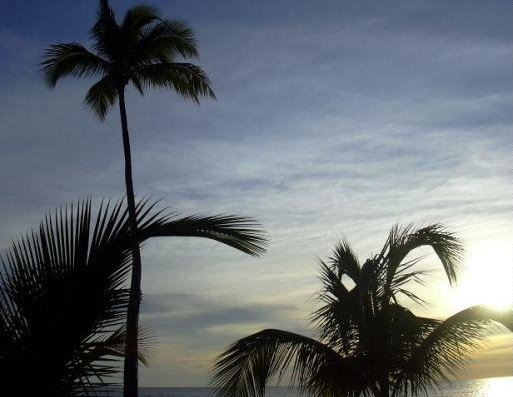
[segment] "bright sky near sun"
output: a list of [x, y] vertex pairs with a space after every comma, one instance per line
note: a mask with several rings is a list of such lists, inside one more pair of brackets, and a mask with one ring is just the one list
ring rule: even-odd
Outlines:
[[[196, 240], [152, 241], [143, 248], [143, 322], [160, 338], [151, 365], [141, 373], [144, 386], [200, 386], [208, 383], [208, 370], [215, 356], [236, 339], [270, 326], [311, 335], [306, 319], [316, 304], [313, 296], [318, 287], [317, 258], [326, 258], [339, 238], [345, 235], [363, 260], [379, 251], [392, 224], [443, 222], [463, 239], [466, 252], [458, 286], [450, 288], [435, 257], [426, 250], [421, 265], [431, 270], [426, 288], [418, 290], [433, 304], [417, 311], [442, 318], [473, 304], [484, 303], [499, 306], [512, 303], [513, 269], [511, 178], [512, 161], [511, 106], [512, 47], [511, 4], [507, 0], [402, 1], [271, 1], [229, 0], [217, 2], [147, 0], [170, 18], [186, 19], [197, 32], [201, 56], [198, 62], [210, 75], [218, 101], [204, 101], [199, 108], [168, 92], [149, 93], [142, 98], [130, 90], [127, 100], [132, 139], [135, 188], [140, 196], [151, 195], [184, 214], [231, 213], [254, 217], [262, 223], [271, 237], [270, 251], [261, 259], [250, 258], [214, 243]], [[0, 28], [0, 180], [2, 184], [0, 247], [7, 247], [11, 239], [36, 226], [46, 211], [87, 196], [120, 198], [124, 193], [121, 137], [118, 116], [114, 111], [102, 125], [81, 103], [90, 81], [65, 81], [52, 92], [44, 84], [36, 68], [43, 48], [56, 41], [85, 41], [96, 13], [96, 1], [0, 1], [3, 22]], [[512, 375], [512, 334], [499, 334], [462, 377]], [[139, 1], [111, 1], [119, 15]]]

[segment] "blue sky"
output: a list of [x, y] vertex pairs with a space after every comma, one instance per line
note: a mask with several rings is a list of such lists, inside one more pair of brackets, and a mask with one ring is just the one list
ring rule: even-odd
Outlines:
[[[165, 16], [187, 20], [196, 31], [200, 45], [200, 64], [209, 74], [219, 101], [205, 101], [199, 107], [168, 92], [149, 93], [142, 98], [131, 90], [127, 100], [132, 140], [135, 186], [139, 196], [152, 195], [182, 213], [232, 213], [256, 217], [269, 231], [272, 241], [268, 254], [256, 260], [213, 243], [195, 240], [153, 241], [144, 248], [143, 320], [160, 339], [151, 367], [143, 370], [142, 379], [145, 385], [205, 385], [211, 360], [235, 339], [269, 326], [311, 334], [305, 322], [315, 304], [317, 257], [325, 257], [343, 234], [364, 258], [378, 251], [393, 223], [442, 221], [461, 235], [467, 248], [466, 269], [456, 290], [449, 289], [440, 272], [432, 274], [425, 295], [434, 303], [423, 311], [442, 317], [467, 305], [485, 301], [502, 287], [511, 295], [512, 232], [511, 213], [511, 99], [511, 6], [509, 1], [322, 1], [151, 1]], [[94, 1], [1, 1], [3, 21], [0, 33], [0, 113], [1, 247], [35, 225], [49, 209], [85, 197], [120, 197], [124, 192], [121, 135], [116, 111], [102, 124], [81, 104], [89, 81], [63, 81], [52, 93], [43, 83], [36, 69], [44, 47], [55, 41], [86, 41], [97, 10]], [[463, 377], [511, 374], [512, 337], [502, 335]], [[137, 1], [111, 1], [119, 15]], [[436, 260], [426, 251], [424, 266], [439, 269]]]

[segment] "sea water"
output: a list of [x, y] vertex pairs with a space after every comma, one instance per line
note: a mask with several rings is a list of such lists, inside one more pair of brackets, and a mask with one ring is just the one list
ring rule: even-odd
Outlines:
[[[428, 393], [428, 397], [508, 397], [513, 396], [513, 377], [496, 378], [480, 379], [468, 381], [462, 381], [445, 383], [440, 385], [440, 389], [434, 389]], [[213, 397], [213, 390], [209, 388], [141, 388], [140, 397]], [[285, 387], [274, 387], [269, 389], [266, 395], [268, 397], [298, 397], [298, 393], [294, 389], [290, 389]]]

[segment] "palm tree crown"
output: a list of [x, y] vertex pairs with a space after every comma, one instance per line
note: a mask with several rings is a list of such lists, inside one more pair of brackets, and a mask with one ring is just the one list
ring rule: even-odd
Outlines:
[[422, 282], [423, 272], [412, 268], [418, 260], [403, 260], [410, 251], [424, 245], [431, 246], [440, 260], [451, 283], [455, 282], [462, 250], [459, 240], [440, 225], [424, 227], [393, 228], [384, 247], [379, 254], [361, 264], [346, 241], [336, 247], [331, 258], [326, 262], [321, 262], [321, 279], [323, 287], [319, 295], [322, 306], [312, 314], [311, 322], [316, 325], [317, 340], [293, 333], [274, 329], [267, 329], [237, 341], [219, 357], [214, 367], [213, 382], [219, 397], [243, 397], [264, 396], [267, 383], [275, 374], [280, 378], [288, 367], [292, 369], [291, 382], [301, 390], [317, 397], [396, 396], [402, 392], [416, 394], [459, 370], [467, 361], [470, 353], [487, 333], [492, 320], [501, 322], [513, 330], [511, 313], [499, 313], [482, 306], [467, 308], [444, 321], [417, 316], [399, 302], [404, 298], [419, 302], [423, 300], [407, 288], [409, 282]]
[[92, 51], [77, 42], [60, 43], [52, 45], [45, 52], [41, 67], [48, 84], [53, 88], [63, 76], [100, 78], [87, 92], [84, 102], [103, 120], [108, 111], [118, 98], [119, 90], [131, 83], [142, 95], [146, 88], [172, 88], [182, 96], [197, 101], [203, 96], [215, 97], [206, 74], [200, 67], [190, 63], [176, 62], [178, 56], [188, 60], [198, 56], [196, 39], [191, 29], [183, 21], [163, 19], [155, 8], [143, 5], [134, 7], [129, 10], [120, 24], [116, 21], [114, 13], [106, 0], [101, 0], [97, 21], [91, 31]]

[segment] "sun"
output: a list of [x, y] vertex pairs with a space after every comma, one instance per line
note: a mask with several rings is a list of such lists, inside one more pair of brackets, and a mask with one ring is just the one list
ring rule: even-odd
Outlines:
[[479, 304], [485, 304], [499, 310], [509, 309], [513, 307], [513, 251], [509, 241], [496, 241], [477, 244], [467, 251], [465, 267], [461, 275], [460, 281], [458, 286], [454, 292], [456, 304], [460, 309]]

